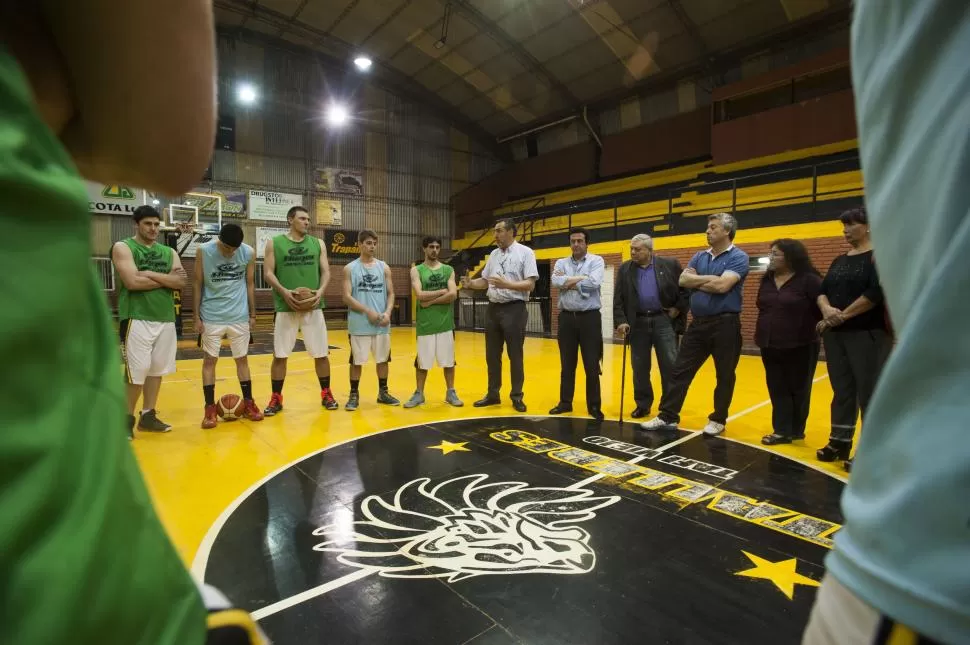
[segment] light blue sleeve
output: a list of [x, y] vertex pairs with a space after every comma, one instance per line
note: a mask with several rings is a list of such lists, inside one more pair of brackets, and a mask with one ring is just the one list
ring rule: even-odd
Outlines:
[[[551, 285], [561, 289], [565, 283], [568, 277], [565, 272], [565, 267], [563, 258], [556, 261], [551, 278]], [[562, 275], [558, 275], [556, 274], [562, 270]]]

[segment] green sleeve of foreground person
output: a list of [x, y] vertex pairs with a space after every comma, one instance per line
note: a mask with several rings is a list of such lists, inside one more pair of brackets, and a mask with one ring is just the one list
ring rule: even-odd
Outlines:
[[127, 438], [125, 396], [121, 373], [121, 358], [101, 286], [91, 264], [90, 223], [84, 187], [67, 152], [35, 111], [30, 87], [14, 58], [0, 47], [0, 219], [6, 233], [0, 238], [0, 263], [4, 280], [5, 306], [0, 309], [0, 354], [17, 372], [0, 387], [0, 405], [5, 410], [0, 447], [0, 591], [5, 599], [0, 610], [0, 644], [97, 643], [101, 645], [202, 645], [206, 639], [206, 613], [200, 595], [157, 518]]

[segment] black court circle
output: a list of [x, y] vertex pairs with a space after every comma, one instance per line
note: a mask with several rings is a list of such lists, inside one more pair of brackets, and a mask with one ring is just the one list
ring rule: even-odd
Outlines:
[[844, 485], [840, 480], [785, 457], [722, 438], [676, 431], [666, 435], [640, 431], [635, 425], [552, 417], [498, 417], [423, 424], [368, 436], [316, 453], [282, 470], [251, 490], [211, 533], [197, 560], [196, 572], [254, 615], [275, 645], [323, 643], [600, 643], [799, 643], [834, 536], [841, 524], [839, 501]]

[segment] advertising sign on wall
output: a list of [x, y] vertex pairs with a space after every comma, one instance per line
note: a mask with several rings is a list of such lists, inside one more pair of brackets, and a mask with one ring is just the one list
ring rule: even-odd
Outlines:
[[281, 234], [286, 234], [289, 229], [285, 228], [271, 228], [257, 227], [256, 232], [256, 252], [257, 258], [263, 258], [266, 243], [274, 237]]
[[353, 259], [359, 256], [360, 250], [357, 241], [358, 232], [340, 229], [328, 229], [325, 233], [325, 241], [328, 253], [331, 258], [338, 258]]
[[259, 220], [269, 220], [286, 221], [286, 214], [290, 207], [303, 205], [303, 195], [266, 191], [254, 191], [249, 191], [249, 218]]
[[342, 221], [341, 204], [340, 200], [331, 200], [319, 198], [315, 200], [315, 220], [317, 225], [340, 225]]
[[344, 193], [362, 196], [364, 184], [363, 172], [355, 170], [332, 168], [316, 168], [314, 172], [314, 182], [317, 190], [334, 193]]
[[116, 185], [107, 185], [91, 182], [85, 182], [89, 203], [89, 211], [93, 213], [121, 215], [131, 215], [137, 207], [143, 204], [142, 190], [132, 186]]

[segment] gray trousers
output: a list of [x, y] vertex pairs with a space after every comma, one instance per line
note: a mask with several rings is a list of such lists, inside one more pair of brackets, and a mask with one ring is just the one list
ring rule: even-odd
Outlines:
[[829, 377], [833, 391], [831, 407], [831, 427], [830, 440], [852, 442], [860, 411], [864, 421], [866, 409], [874, 391], [883, 367], [892, 348], [892, 342], [888, 333], [882, 330], [862, 330], [858, 331], [828, 331], [823, 334]]

